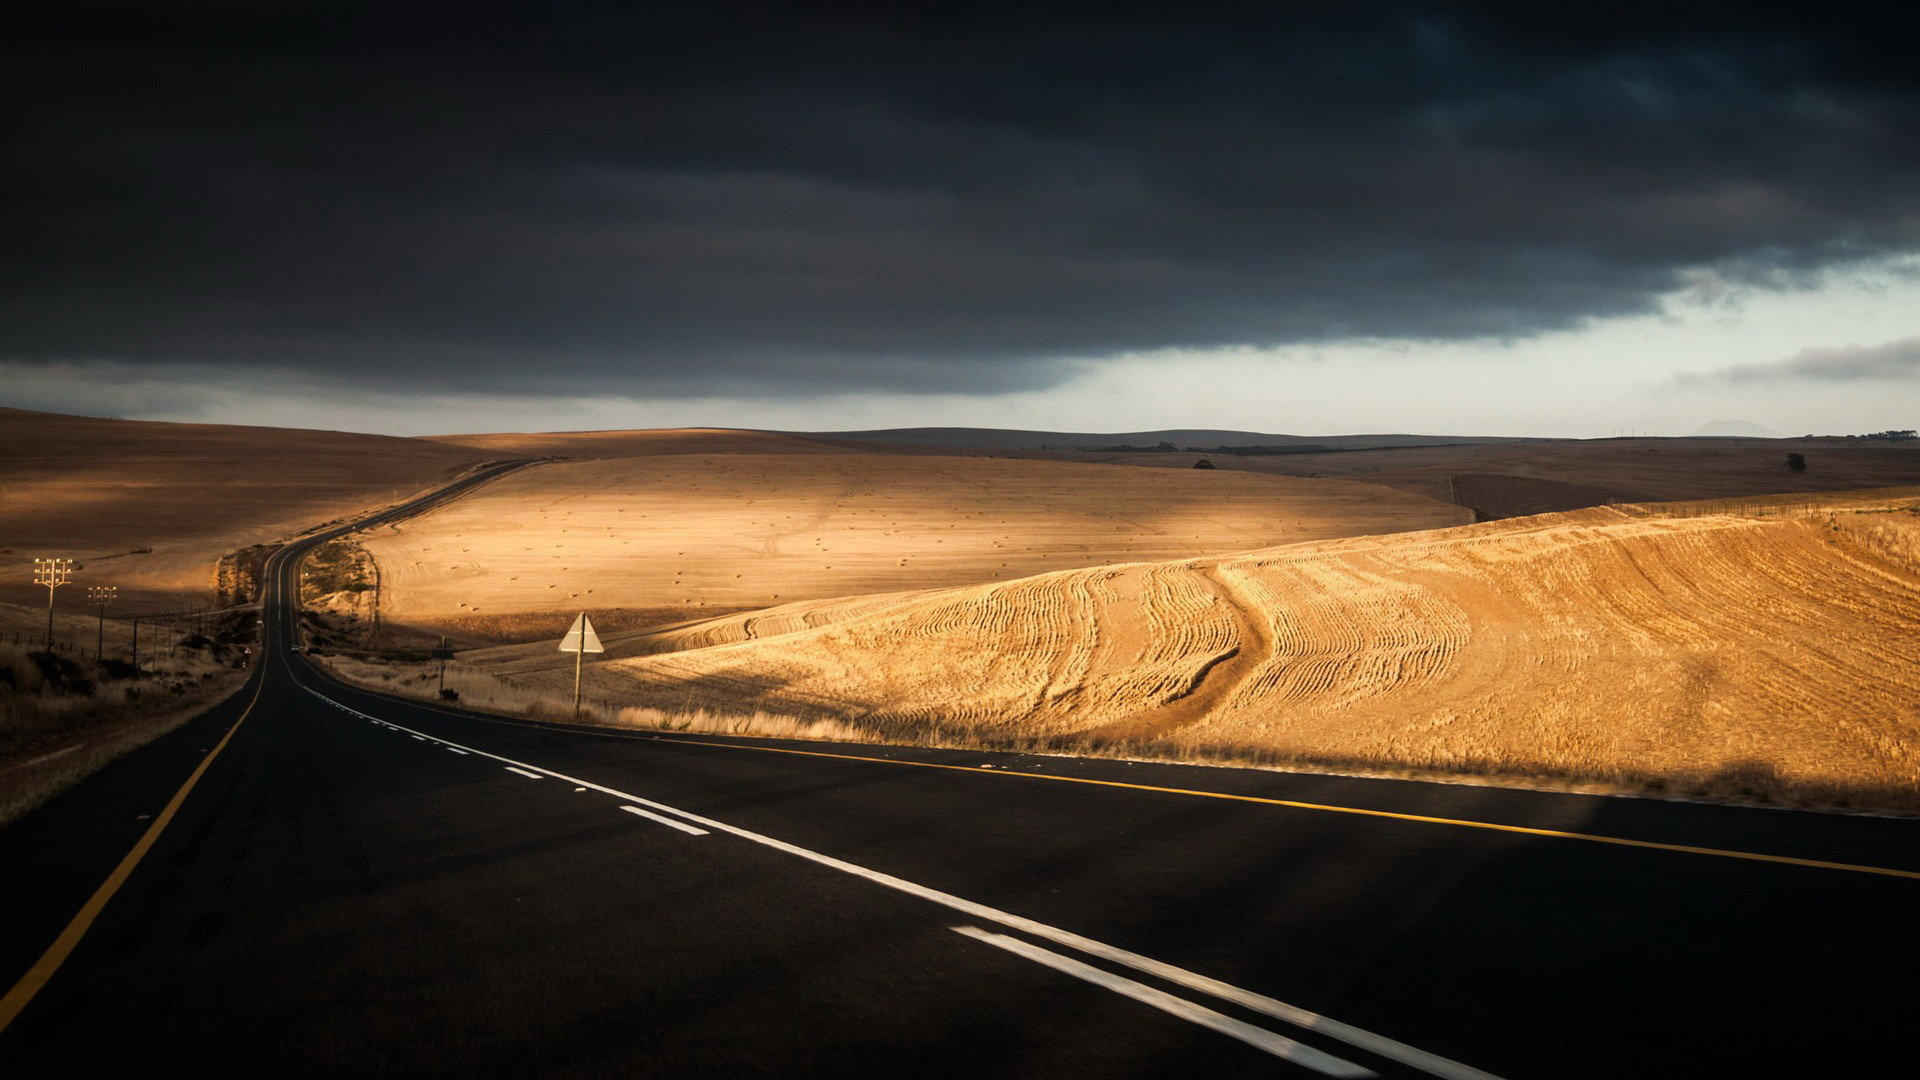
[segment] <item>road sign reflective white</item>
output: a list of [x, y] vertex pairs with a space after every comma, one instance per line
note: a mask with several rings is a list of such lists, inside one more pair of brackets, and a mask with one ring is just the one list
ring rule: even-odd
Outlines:
[[[586, 615], [582, 613], [577, 619], [559, 645], [559, 651], [570, 652], [601, 653], [605, 650]], [[584, 637], [584, 649], [581, 645]]]

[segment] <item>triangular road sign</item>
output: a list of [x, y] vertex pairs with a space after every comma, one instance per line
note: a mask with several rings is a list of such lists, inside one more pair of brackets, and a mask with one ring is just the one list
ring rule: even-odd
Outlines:
[[[559, 645], [559, 651], [568, 652], [603, 653], [605, 650], [586, 615], [582, 613], [577, 619]], [[581, 645], [584, 637], [584, 649]]]

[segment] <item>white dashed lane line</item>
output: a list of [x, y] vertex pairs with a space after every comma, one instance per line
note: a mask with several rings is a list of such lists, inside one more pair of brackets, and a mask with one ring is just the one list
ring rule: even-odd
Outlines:
[[708, 835], [708, 831], [669, 818], [632, 805], [623, 805], [620, 810], [642, 817], [678, 830], [686, 834], [698, 836]]
[[1332, 1077], [1361, 1078], [1378, 1076], [1374, 1071], [1260, 1027], [1240, 1021], [1202, 1005], [1007, 935], [993, 933], [971, 926], [953, 926], [953, 931], [1129, 998], [1183, 1020], [1210, 1029], [1308, 1069]]
[[[1314, 1012], [1179, 967], [1065, 930], [644, 797], [467, 745], [459, 749], [503, 763], [506, 770], [533, 780], [549, 777], [622, 800], [622, 810], [694, 835], [720, 832], [882, 885], [978, 919], [982, 919], [1274, 1018], [1446, 1080], [1499, 1080], [1493, 1074]], [[1246, 1043], [1325, 1075], [1347, 1077], [1376, 1076], [1370, 1069], [1261, 1028], [1238, 1021], [1196, 1003], [1014, 937], [969, 926], [953, 926], [954, 931]], [[368, 716], [305, 686], [307, 692], [354, 716]], [[389, 724], [394, 730], [425, 738], [411, 729]], [[454, 748], [447, 740], [433, 739], [437, 744]]]

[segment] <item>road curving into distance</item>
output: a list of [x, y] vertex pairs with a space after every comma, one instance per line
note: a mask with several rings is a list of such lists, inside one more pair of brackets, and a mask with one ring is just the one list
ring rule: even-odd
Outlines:
[[0, 832], [16, 913], [0, 933], [0, 1063], [32, 1069], [105, 1067], [127, 1056], [289, 1072], [796, 1073], [909, 1072], [916, 1076], [1217, 1075], [1536, 1077], [1825, 1074], [1907, 1054], [1909, 1002], [1876, 989], [1886, 974], [1913, 970], [1920, 864], [1914, 821], [1238, 769], [574, 728], [506, 720], [371, 693], [335, 682], [294, 652], [298, 558], [334, 535], [418, 513], [524, 463], [484, 469], [426, 498], [286, 547], [267, 563], [262, 659], [240, 695]]

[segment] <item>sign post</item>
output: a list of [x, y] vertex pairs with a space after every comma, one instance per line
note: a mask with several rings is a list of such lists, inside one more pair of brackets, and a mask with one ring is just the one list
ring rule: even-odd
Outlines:
[[605, 651], [584, 611], [579, 615], [559, 646], [559, 651], [576, 653], [574, 705], [574, 718], [578, 719], [580, 709], [582, 664], [585, 653], [601, 653]]
[[439, 646], [432, 651], [432, 656], [439, 661], [439, 697], [445, 699], [446, 693], [444, 679], [447, 661], [453, 657], [453, 650], [449, 647], [447, 636], [441, 635]]

